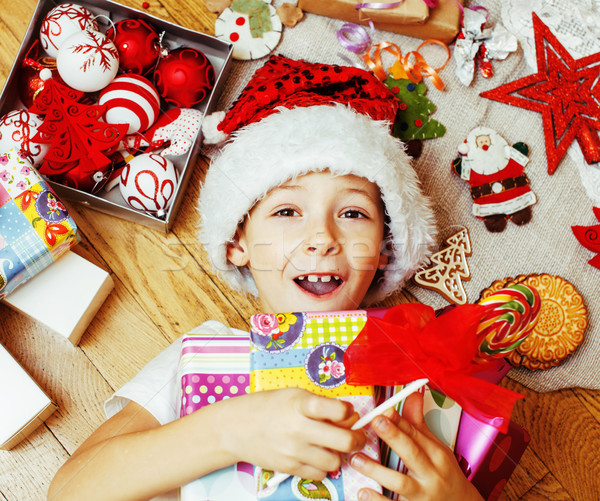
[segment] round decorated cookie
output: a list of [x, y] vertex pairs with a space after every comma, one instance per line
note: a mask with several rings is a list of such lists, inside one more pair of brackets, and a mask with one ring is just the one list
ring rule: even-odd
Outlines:
[[275, 8], [268, 3], [257, 1], [251, 2], [254, 7], [246, 12], [236, 11], [229, 7], [222, 12], [215, 22], [215, 37], [233, 44], [233, 51], [232, 58], [240, 60], [252, 60], [261, 58], [271, 53], [280, 41], [283, 26]]
[[524, 366], [531, 370], [547, 369], [561, 364], [566, 357], [574, 352], [584, 339], [584, 333], [587, 326], [587, 311], [581, 295], [570, 282], [559, 276], [554, 276], [547, 274], [531, 274], [496, 281], [482, 293], [482, 298], [488, 297], [504, 287], [520, 283], [537, 290], [541, 300], [541, 307], [537, 323], [525, 340], [513, 351], [507, 355], [507, 359], [513, 366]]

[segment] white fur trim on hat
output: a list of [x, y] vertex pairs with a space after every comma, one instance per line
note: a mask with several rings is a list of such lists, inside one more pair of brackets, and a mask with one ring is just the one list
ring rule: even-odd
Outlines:
[[328, 170], [335, 175], [353, 174], [365, 178], [379, 186], [389, 220], [393, 247], [382, 279], [371, 287], [364, 301], [365, 306], [379, 301], [402, 286], [426, 260], [435, 242], [435, 228], [434, 217], [427, 198], [422, 194], [417, 177], [401, 142], [390, 135], [390, 123], [374, 120], [343, 105], [315, 106], [283, 109], [235, 132], [217, 157], [212, 161], [200, 194], [199, 206], [202, 218], [200, 236], [214, 267], [229, 284], [257, 295], [257, 290], [249, 270], [236, 268], [226, 258], [226, 244], [233, 239], [238, 226], [254, 205], [272, 189], [295, 177], [314, 171]]

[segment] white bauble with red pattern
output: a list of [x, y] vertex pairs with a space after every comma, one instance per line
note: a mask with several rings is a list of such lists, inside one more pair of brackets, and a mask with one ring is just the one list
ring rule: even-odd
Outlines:
[[166, 213], [174, 197], [179, 179], [179, 174], [173, 163], [163, 156], [156, 154], [142, 154], [133, 158], [122, 171], [119, 185], [121, 194], [128, 205], [133, 209], [158, 214]]
[[24, 110], [14, 110], [0, 118], [0, 155], [3, 155], [13, 149], [20, 152], [27, 160], [35, 166], [39, 166], [42, 162], [46, 153], [49, 149], [49, 145], [44, 143], [36, 143], [32, 141], [43, 121], [42, 117]]
[[87, 9], [80, 5], [69, 3], [61, 4], [54, 8], [44, 17], [40, 30], [40, 40], [42, 47], [48, 54], [51, 58], [56, 58], [62, 44], [73, 34], [86, 30], [91, 30], [98, 31], [99, 28], [93, 14]]
[[116, 76], [119, 66], [119, 58], [117, 48], [111, 40], [101, 33], [96, 31], [82, 31], [72, 35], [60, 47], [56, 61], [59, 74], [66, 84], [76, 90], [84, 92], [96, 92], [107, 86]]
[[130, 125], [127, 134], [133, 134], [137, 132], [143, 132], [153, 125], [157, 118], [160, 111], [160, 98], [154, 86], [148, 79], [136, 74], [123, 74], [115, 78], [101, 93], [99, 99], [99, 105], [106, 105], [104, 118], [107, 123], [121, 124], [125, 123]]

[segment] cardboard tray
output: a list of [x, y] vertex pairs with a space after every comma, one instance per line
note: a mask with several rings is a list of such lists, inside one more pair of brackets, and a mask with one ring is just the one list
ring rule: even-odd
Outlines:
[[[106, 16], [114, 23], [124, 19], [143, 19], [155, 28], [159, 34], [164, 31], [163, 43], [171, 50], [181, 46], [193, 47], [203, 52], [214, 67], [216, 78], [215, 85], [210, 95], [195, 107], [206, 115], [213, 111], [228, 76], [233, 48], [232, 44], [202, 33], [196, 32], [109, 0], [94, 0], [93, 2], [85, 1], [75, 2], [85, 7], [98, 16]], [[68, 200], [117, 217], [145, 225], [159, 231], [168, 232], [173, 224], [199, 153], [202, 139], [199, 134], [193, 148], [185, 155], [174, 158], [170, 157], [180, 174], [180, 181], [175, 193], [173, 201], [163, 220], [151, 214], [131, 209], [122, 198], [117, 187], [107, 193], [103, 189], [94, 194], [84, 192], [49, 180], [49, 183], [61, 199]], [[31, 45], [38, 37], [41, 24], [45, 16], [51, 9], [64, 2], [49, 0], [40, 0], [33, 15], [17, 56], [0, 97], [0, 117], [15, 109], [26, 109], [19, 98], [18, 89], [20, 63], [25, 57]], [[108, 29], [109, 23], [106, 18], [100, 17], [97, 20], [103, 33]], [[162, 111], [167, 110], [162, 103]]]

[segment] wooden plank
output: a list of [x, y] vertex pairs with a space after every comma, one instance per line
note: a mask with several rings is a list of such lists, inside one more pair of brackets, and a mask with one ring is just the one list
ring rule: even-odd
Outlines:
[[41, 501], [46, 499], [47, 491], [51, 481], [58, 468], [66, 461], [68, 454], [59, 442], [48, 429], [42, 426], [25, 440], [11, 451], [0, 451], [0, 500], [13, 501]]
[[573, 392], [582, 403], [595, 418], [600, 423], [600, 391], [587, 390], [579, 388], [574, 388]]
[[600, 442], [600, 425], [571, 389], [545, 393], [537, 393], [509, 379], [505, 379], [504, 385], [525, 395], [525, 400], [518, 402], [513, 413], [513, 419], [528, 430], [532, 438], [529, 446], [571, 496], [576, 499], [596, 499], [600, 490], [600, 465], [597, 447]]
[[549, 473], [548, 469], [537, 456], [530, 446], [525, 451], [504, 489], [504, 493], [508, 501], [518, 500], [525, 494], [537, 483]]
[[[533, 488], [523, 495], [520, 499], [524, 501], [543, 501], [547, 500], [560, 501], [570, 501], [574, 499], [556, 479], [553, 475], [549, 473], [542, 479], [532, 487]], [[579, 498], [582, 499], [598, 499], [596, 498]]]

